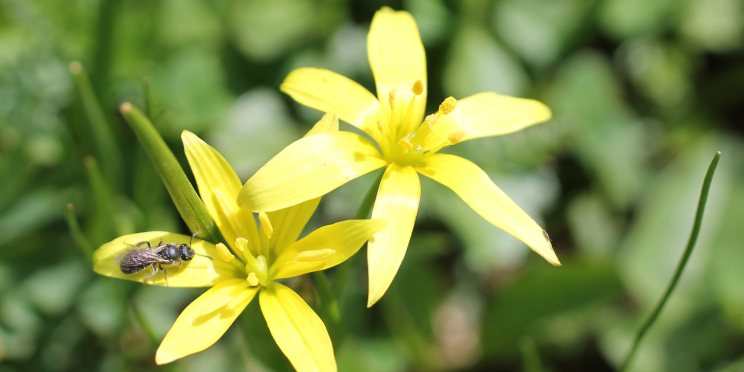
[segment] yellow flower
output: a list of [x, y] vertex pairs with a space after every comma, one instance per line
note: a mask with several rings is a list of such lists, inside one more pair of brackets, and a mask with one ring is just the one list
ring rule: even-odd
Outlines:
[[[187, 157], [193, 171], [203, 201], [227, 242], [234, 243], [230, 251], [222, 242], [216, 245], [195, 238], [192, 246], [197, 256], [178, 267], [166, 266], [168, 277], [158, 274], [149, 283], [179, 287], [212, 287], [189, 305], [180, 315], [162, 342], [156, 353], [156, 363], [164, 364], [208, 348], [218, 340], [259, 291], [260, 306], [275, 341], [298, 371], [337, 371], [336, 363], [330, 338], [322, 321], [294, 290], [274, 281], [332, 267], [354, 255], [368, 239], [388, 224], [384, 219], [343, 221], [320, 228], [296, 242], [298, 237], [319, 203], [319, 197], [285, 209], [259, 215], [260, 225], [259, 230], [251, 212], [237, 207], [236, 197], [242, 185], [234, 171], [219, 153], [192, 133], [184, 130], [182, 137]], [[150, 268], [132, 275], [123, 274], [114, 259], [130, 245], [145, 241], [154, 245], [161, 241], [165, 243], [188, 244], [190, 237], [166, 232], [148, 232], [122, 236], [100, 247], [94, 255], [94, 270], [99, 274], [142, 282]], [[308, 135], [337, 129], [339, 124], [335, 115], [326, 115]]]
[[280, 88], [298, 102], [325, 112], [335, 112], [343, 120], [362, 130], [377, 142], [377, 146], [360, 135], [349, 132], [331, 132], [298, 140], [274, 157], [245, 184], [238, 197], [238, 204], [254, 212], [269, 212], [324, 195], [352, 179], [387, 165], [372, 213], [372, 218], [386, 218], [390, 223], [386, 229], [376, 234], [368, 246], [369, 286], [368, 306], [372, 305], [384, 294], [396, 274], [409, 242], [420, 199], [420, 182], [417, 172], [449, 187], [486, 220], [521, 240], [553, 265], [560, 264], [542, 228], [492, 182], [485, 172], [472, 162], [457, 156], [437, 153], [444, 147], [475, 138], [510, 133], [551, 118], [551, 111], [540, 102], [500, 95], [490, 92], [477, 94], [459, 101], [449, 96], [439, 107], [439, 111], [424, 118], [427, 90], [425, 54], [416, 24], [410, 13], [383, 8], [373, 17], [368, 40], [368, 55], [376, 83], [377, 97], [355, 82], [331, 71], [314, 68], [300, 68], [290, 73]]

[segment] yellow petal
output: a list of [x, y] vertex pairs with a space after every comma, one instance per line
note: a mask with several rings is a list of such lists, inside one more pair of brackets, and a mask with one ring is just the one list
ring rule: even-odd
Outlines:
[[458, 101], [454, 110], [447, 115], [442, 115], [436, 125], [435, 132], [426, 137], [422, 147], [430, 149], [446, 141], [449, 134], [458, 131], [466, 132], [462, 141], [482, 137], [500, 135], [517, 131], [529, 126], [549, 120], [552, 115], [550, 109], [539, 101], [502, 95], [491, 92], [477, 94]]
[[386, 165], [376, 147], [368, 140], [357, 134], [343, 131], [321, 133], [303, 138], [289, 145], [254, 174], [245, 184], [238, 195], [238, 205], [254, 212], [268, 212], [286, 208], [323, 195], [353, 179]]
[[331, 340], [323, 323], [320, 319], [301, 297], [284, 285], [274, 282], [259, 294], [260, 306], [272, 335], [280, 348], [298, 372], [315, 372], [319, 371], [330, 372], [337, 371], [336, 363]]
[[326, 112], [335, 112], [341, 120], [348, 122], [372, 136], [375, 140], [379, 140], [380, 136], [376, 126], [380, 104], [371, 92], [354, 81], [329, 70], [308, 67], [296, 69], [289, 74], [280, 87], [282, 91], [290, 95], [293, 99], [302, 104]]
[[[410, 122], [417, 125], [421, 123], [426, 105], [427, 87], [426, 56], [415, 20], [407, 11], [395, 11], [385, 7], [375, 13], [372, 21], [367, 43], [369, 60], [374, 75], [379, 102], [389, 102], [389, 93], [395, 89], [396, 113], [399, 118], [406, 114], [408, 103], [414, 96], [412, 90], [417, 81], [421, 81], [423, 87], [421, 95], [416, 98]], [[383, 104], [383, 109], [389, 116], [389, 105]]]
[[483, 170], [468, 160], [454, 155], [444, 154], [435, 154], [419, 164], [416, 168], [418, 172], [450, 188], [472, 208], [489, 222], [519, 239], [552, 264], [558, 266], [560, 263], [550, 243], [541, 227], [501, 190], [497, 187]]
[[279, 254], [283, 249], [294, 243], [315, 211], [321, 199], [322, 198], [318, 197], [299, 204], [295, 206], [268, 213], [268, 216], [274, 228], [272, 237], [269, 241], [269, 247], [272, 258], [275, 254]]
[[271, 270], [274, 274], [275, 279], [287, 278], [301, 275], [307, 273], [327, 269], [343, 262], [357, 252], [366, 241], [388, 224], [385, 219], [375, 219], [371, 220], [348, 220], [319, 228], [300, 240], [288, 247], [280, 254]]
[[[252, 300], [259, 289], [244, 286], [245, 279], [235, 279], [221, 283], [210, 289], [195, 300], [182, 312], [163, 340], [156, 353], [155, 359], [157, 364], [161, 365], [204, 350], [214, 344], [227, 330], [237, 317]], [[236, 303], [230, 303], [236, 299]]]
[[372, 218], [382, 218], [388, 220], [388, 227], [374, 235], [368, 245], [369, 285], [368, 307], [377, 302], [387, 290], [396, 274], [403, 259], [408, 246], [416, 216], [420, 198], [420, 182], [415, 170], [411, 166], [401, 167], [393, 162], [388, 168], [383, 176], [372, 213]]
[[[211, 286], [226, 280], [245, 275], [233, 265], [221, 259], [217, 250], [213, 244], [194, 238], [192, 247], [197, 254], [210, 256], [212, 259], [197, 255], [190, 261], [184, 261], [181, 266], [175, 265], [164, 265], [168, 272], [168, 284], [172, 287], [200, 287]], [[94, 271], [102, 275], [135, 281], [142, 282], [145, 276], [151, 272], [152, 268], [148, 267], [136, 274], [124, 274], [116, 260], [121, 258], [129, 251], [137, 248], [132, 246], [142, 242], [149, 242], [152, 247], [156, 247], [161, 240], [165, 244], [170, 243], [179, 244], [188, 244], [191, 236], [155, 231], [127, 235], [119, 237], [97, 249], [93, 256]], [[166, 285], [163, 271], [149, 279], [147, 284]], [[146, 248], [146, 243], [138, 248]]]
[[[241, 182], [232, 168], [222, 156], [217, 151], [191, 132], [183, 131], [181, 136], [187, 158], [197, 183], [200, 195], [207, 209], [217, 225], [228, 244], [233, 245], [237, 237], [242, 237], [248, 240], [252, 248], [259, 244], [257, 229], [253, 215], [249, 211], [243, 210], [237, 206], [236, 199], [241, 187]], [[245, 260], [243, 253], [238, 249], [233, 249], [241, 259]]]
[[338, 131], [339, 129], [338, 115], [334, 112], [330, 112], [332, 113], [327, 113], [315, 124], [311, 130], [306, 133], [304, 137], [305, 137], [320, 133]]

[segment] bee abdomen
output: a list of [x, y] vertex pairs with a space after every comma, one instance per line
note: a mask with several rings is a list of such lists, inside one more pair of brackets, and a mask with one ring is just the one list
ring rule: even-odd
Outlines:
[[123, 273], [128, 274], [133, 274], [143, 270], [146, 266], [145, 265], [139, 266], [127, 266], [121, 265], [120, 268]]

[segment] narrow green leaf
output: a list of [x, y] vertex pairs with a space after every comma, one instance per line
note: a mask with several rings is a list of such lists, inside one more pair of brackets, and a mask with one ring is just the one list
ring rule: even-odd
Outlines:
[[523, 372], [542, 372], [543, 370], [538, 350], [533, 338], [526, 336], [520, 340], [519, 345], [522, 357], [523, 367]]
[[178, 161], [148, 118], [138, 109], [128, 102], [121, 104], [120, 110], [126, 120], [130, 125], [137, 136], [140, 143], [154, 164], [179, 212], [191, 231], [199, 231], [198, 236], [214, 243], [221, 242], [221, 236], [212, 218], [207, 211], [203, 203], [192, 186]]
[[89, 119], [90, 129], [94, 137], [97, 153], [97, 157], [101, 160], [106, 176], [106, 181], [113, 187], [118, 187], [119, 178], [122, 173], [122, 157], [112, 129], [107, 120], [96, 96], [90, 80], [84, 68], [79, 62], [75, 61], [70, 64], [69, 69], [74, 78], [86, 115]]
[[73, 204], [68, 204], [66, 214], [66, 221], [72, 237], [75, 242], [84, 255], [87, 261], [92, 264], [92, 257], [94, 250], [92, 246], [87, 238], [81, 229], [76, 216], [75, 213]]
[[335, 341], [334, 345], [336, 346], [340, 345], [340, 338], [344, 336], [344, 331], [339, 306], [329, 281], [324, 271], [317, 271], [312, 273], [321, 302], [322, 316], [326, 322], [331, 339]]
[[108, 185], [95, 158], [91, 156], [86, 156], [84, 162], [93, 199], [93, 210], [90, 228], [93, 244], [98, 245], [113, 238], [117, 231], [117, 226], [115, 218], [115, 211], [112, 204], [113, 197]]
[[675, 288], [690, 257], [697, 240], [701, 226], [705, 207], [713, 176], [717, 167], [721, 153], [719, 150], [715, 155], [709, 167], [704, 180], [701, 192], [693, 226], [687, 245], [668, 286], [657, 305], [649, 316], [639, 329], [635, 337], [629, 353], [618, 371], [622, 372], [627, 370], [630, 365], [643, 337], [657, 319]]

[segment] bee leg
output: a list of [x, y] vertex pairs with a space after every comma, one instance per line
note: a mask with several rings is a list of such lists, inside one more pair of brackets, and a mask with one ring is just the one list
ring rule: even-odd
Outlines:
[[159, 265], [160, 269], [163, 270], [166, 283], [166, 284], [169, 288], [168, 277], [168, 273], [166, 268], [161, 265]]
[[147, 281], [155, 275], [159, 271], [157, 266], [156, 265], [152, 265], [152, 269], [151, 273], [147, 275], [144, 279], [143, 284], [143, 286], [146, 286]]

